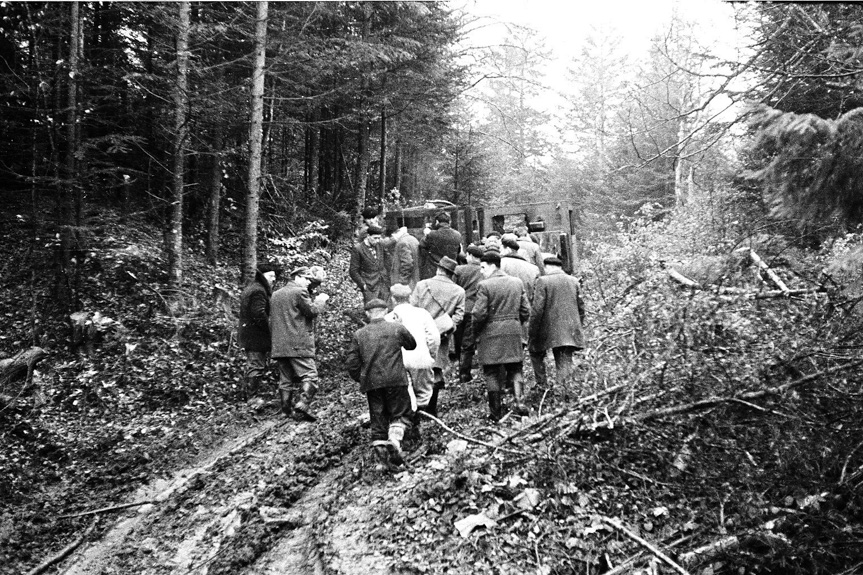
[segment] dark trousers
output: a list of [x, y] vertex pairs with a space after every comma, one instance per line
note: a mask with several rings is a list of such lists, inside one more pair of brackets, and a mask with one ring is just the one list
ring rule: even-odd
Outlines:
[[374, 389], [367, 392], [370, 418], [370, 438], [372, 442], [388, 439], [389, 427], [391, 423], [402, 422], [406, 429], [410, 429], [412, 411], [410, 397], [407, 386]]
[[463, 320], [456, 329], [454, 334], [455, 352], [459, 360], [459, 377], [461, 382], [466, 382], [471, 380], [471, 368], [476, 350], [474, 339], [472, 320], [472, 314], [466, 313]]
[[[575, 351], [578, 349], [573, 346], [560, 346], [552, 349], [555, 362], [556, 372], [556, 381], [558, 386], [563, 389], [570, 384], [575, 372], [575, 368], [573, 360]], [[540, 352], [530, 352], [530, 356], [537, 384], [543, 387], [547, 387], [548, 383], [547, 370], [545, 364], [546, 351]]]
[[515, 363], [494, 364], [482, 366], [486, 381], [487, 390], [493, 392], [500, 392], [507, 383], [512, 383], [516, 377], [522, 375], [522, 362]]

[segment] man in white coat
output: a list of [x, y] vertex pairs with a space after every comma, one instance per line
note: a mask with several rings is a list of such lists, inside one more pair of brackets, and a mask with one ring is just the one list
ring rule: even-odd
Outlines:
[[412, 290], [408, 285], [396, 284], [389, 288], [394, 309], [384, 318], [390, 321], [400, 322], [409, 331], [416, 341], [417, 347], [412, 350], [402, 349], [404, 364], [411, 381], [411, 386], [416, 402], [412, 433], [419, 440], [419, 418], [416, 412], [428, 410], [433, 391], [433, 369], [440, 342], [440, 334], [433, 318], [427, 310], [411, 305], [409, 301]]

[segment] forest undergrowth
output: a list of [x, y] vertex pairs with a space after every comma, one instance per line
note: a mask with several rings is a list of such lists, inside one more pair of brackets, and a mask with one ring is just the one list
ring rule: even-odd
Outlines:
[[[537, 388], [527, 367], [531, 415], [491, 428], [486, 421], [481, 379], [473, 388], [454, 387], [445, 393], [444, 425], [426, 421], [427, 451], [405, 474], [388, 478], [348, 475], [347, 485], [376, 493], [370, 502], [379, 521], [366, 543], [388, 557], [391, 572], [570, 573], [688, 572], [693, 573], [849, 573], [863, 564], [860, 487], [863, 482], [863, 430], [861, 426], [861, 235], [851, 233], [812, 249], [781, 233], [735, 231], [723, 239], [688, 215], [656, 222], [647, 214], [621, 227], [618, 236], [587, 244], [580, 267], [590, 343], [580, 358], [579, 376], [571, 394]], [[88, 338], [72, 348], [67, 309], [51, 296], [52, 237], [20, 217], [7, 217], [3, 227], [2, 310], [7, 326], [0, 338], [0, 351], [8, 357], [34, 344], [50, 353], [27, 380], [3, 381], [0, 393], [15, 400], [0, 406], [0, 489], [0, 546], [4, 573], [16, 573], [38, 562], [81, 529], [59, 516], [122, 501], [139, 485], [193, 459], [201, 451], [277, 415], [273, 406], [256, 413], [239, 394], [242, 359], [232, 345], [238, 287], [236, 269], [207, 266], [196, 249], [188, 252], [186, 291], [178, 298], [167, 291], [160, 241], [144, 225], [120, 226], [110, 213], [99, 213], [75, 291], [90, 320]], [[290, 264], [325, 263], [331, 276], [321, 289], [334, 296], [319, 326], [319, 355], [326, 402], [340, 402], [353, 387], [340, 368], [357, 298], [346, 278], [347, 249], [327, 241], [324, 227], [313, 223], [294, 237], [268, 241], [266, 257]], [[478, 441], [443, 468], [427, 457], [447, 455], [453, 431]], [[756, 257], [786, 286], [784, 292]], [[416, 486], [399, 492], [410, 475]]]

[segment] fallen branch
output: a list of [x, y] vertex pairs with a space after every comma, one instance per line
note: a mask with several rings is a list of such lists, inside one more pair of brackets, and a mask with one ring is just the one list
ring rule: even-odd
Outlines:
[[44, 572], [53, 565], [61, 561], [68, 556], [83, 543], [86, 539], [93, 531], [98, 523], [97, 518], [84, 533], [65, 547], [58, 553], [42, 562], [42, 563], [27, 573], [27, 575], [39, 575]]
[[747, 532], [741, 535], [733, 535], [724, 537], [718, 540], [680, 555], [680, 562], [690, 567], [701, 564], [714, 558], [723, 553], [737, 548], [742, 544], [751, 538], [760, 538], [769, 539], [780, 542], [785, 545], [788, 545], [788, 540], [779, 534], [772, 533], [767, 530], [767, 523], [759, 529]]
[[[639, 551], [637, 554], [625, 560], [616, 567], [605, 572], [601, 575], [621, 575], [625, 573], [629, 573], [634, 566], [644, 560], [646, 555], [645, 551]], [[673, 548], [691, 539], [693, 535], [687, 535], [667, 544], [667, 548]]]
[[677, 282], [687, 287], [695, 289], [703, 289], [701, 285], [693, 280], [683, 275], [679, 272], [673, 268], [669, 267], [667, 271], [670, 277]]
[[604, 516], [598, 516], [599, 520], [623, 533], [644, 547], [654, 555], [672, 568], [673, 570], [682, 575], [691, 575], [689, 572], [652, 544], [639, 536], [623, 525], [619, 520]]
[[758, 255], [754, 250], [750, 249], [750, 256], [753, 262], [768, 275], [772, 281], [776, 284], [785, 295], [788, 295], [790, 291], [786, 284], [779, 277]]
[[815, 380], [821, 376], [846, 370], [862, 365], [863, 360], [858, 360], [829, 368], [800, 378], [791, 382], [762, 390], [742, 393], [729, 397], [714, 397], [686, 404], [664, 408], [640, 414], [633, 415], [626, 418], [616, 418], [612, 421], [600, 422], [587, 426], [590, 431], [643, 421], [700, 410], [727, 403], [759, 399], [769, 395], [776, 395]]
[[496, 445], [473, 438], [454, 430], [449, 427], [436, 417], [424, 411], [418, 411], [419, 414], [435, 422], [445, 430], [454, 435], [466, 441], [492, 449], [516, 455], [525, 455], [526, 452], [507, 449]]
[[154, 500], [143, 500], [124, 504], [106, 507], [73, 514], [59, 516], [57, 519], [77, 518], [86, 516], [106, 513], [149, 504], [159, 503]]

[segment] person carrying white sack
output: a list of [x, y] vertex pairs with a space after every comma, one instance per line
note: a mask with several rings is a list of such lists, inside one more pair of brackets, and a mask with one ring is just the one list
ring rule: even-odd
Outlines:
[[433, 394], [433, 369], [440, 344], [440, 333], [430, 313], [423, 308], [409, 304], [412, 289], [406, 284], [395, 284], [389, 289], [394, 310], [385, 316], [386, 320], [401, 323], [411, 334], [417, 342], [417, 347], [412, 350], [402, 349], [403, 361], [411, 382], [409, 388], [412, 398], [413, 415], [411, 437], [417, 442], [421, 441], [418, 411], [429, 412], [429, 403]]

